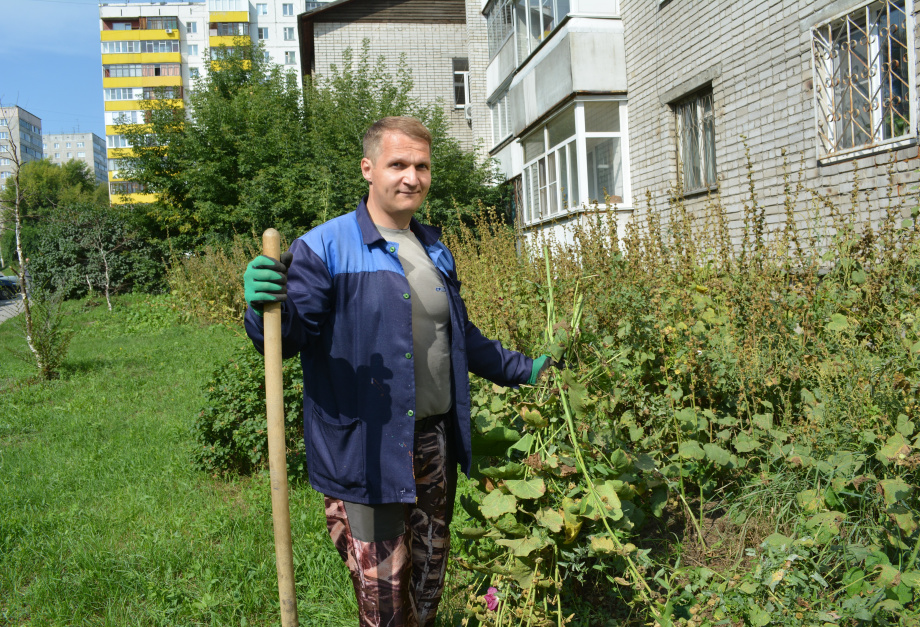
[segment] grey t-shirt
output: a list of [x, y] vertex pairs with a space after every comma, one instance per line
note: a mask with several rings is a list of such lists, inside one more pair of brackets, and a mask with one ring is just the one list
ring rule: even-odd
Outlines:
[[389, 241], [398, 244], [398, 255], [409, 284], [412, 309], [412, 327], [416, 393], [416, 417], [419, 419], [448, 412], [451, 406], [450, 381], [449, 310], [447, 292], [440, 273], [411, 229], [399, 230], [378, 226], [379, 233]]

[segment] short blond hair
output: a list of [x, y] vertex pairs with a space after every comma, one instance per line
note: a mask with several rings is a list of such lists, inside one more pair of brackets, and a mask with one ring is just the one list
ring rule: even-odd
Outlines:
[[394, 132], [401, 133], [415, 139], [425, 141], [431, 149], [432, 137], [430, 132], [421, 121], [413, 117], [405, 116], [392, 116], [383, 118], [375, 122], [367, 131], [363, 139], [363, 156], [373, 161], [378, 157], [383, 136], [388, 132]]

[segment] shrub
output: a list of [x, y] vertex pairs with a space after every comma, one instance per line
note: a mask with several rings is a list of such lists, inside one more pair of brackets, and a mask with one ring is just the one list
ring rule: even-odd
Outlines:
[[[268, 459], [264, 386], [264, 360], [247, 341], [230, 362], [217, 368], [206, 387], [206, 404], [195, 421], [193, 429], [197, 445], [193, 455], [198, 467], [214, 474], [237, 473], [245, 474], [267, 467]], [[285, 438], [287, 445], [287, 472], [290, 480], [303, 480], [306, 476], [303, 435], [303, 379], [299, 359], [291, 359], [283, 362], [285, 422]]]

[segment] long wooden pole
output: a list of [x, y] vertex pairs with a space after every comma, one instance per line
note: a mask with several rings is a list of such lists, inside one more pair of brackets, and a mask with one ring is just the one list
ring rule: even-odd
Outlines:
[[[298, 627], [297, 605], [295, 592], [286, 459], [283, 394], [281, 334], [281, 303], [269, 303], [264, 305], [263, 317], [264, 325], [265, 386], [266, 394], [267, 429], [273, 524], [282, 627]], [[263, 232], [263, 254], [274, 259], [280, 259], [280, 233], [272, 227]]]

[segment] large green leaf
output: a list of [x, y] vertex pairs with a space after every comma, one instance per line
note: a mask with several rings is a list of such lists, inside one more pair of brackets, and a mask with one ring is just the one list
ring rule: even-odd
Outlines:
[[887, 465], [892, 462], [906, 458], [910, 454], [911, 449], [907, 442], [906, 438], [900, 433], [896, 433], [888, 438], [885, 444], [877, 453], [877, 458]]
[[505, 494], [499, 490], [494, 490], [483, 499], [480, 507], [482, 514], [488, 518], [497, 518], [507, 513], [515, 512], [517, 508], [517, 500], [512, 494]]
[[504, 456], [507, 449], [521, 438], [521, 434], [512, 429], [505, 427], [499, 426], [493, 428], [484, 434], [474, 433], [472, 437], [472, 449], [475, 454], [481, 455]]
[[525, 480], [515, 480], [509, 479], [504, 482], [511, 493], [519, 498], [528, 500], [537, 499], [543, 496], [546, 491], [546, 487], [542, 478], [534, 478]]
[[719, 466], [728, 466], [732, 463], [731, 454], [726, 450], [714, 443], [707, 443], [702, 446], [707, 458], [715, 464]]
[[536, 513], [536, 519], [539, 524], [553, 532], [557, 533], [561, 531], [565, 523], [563, 515], [560, 511], [549, 507], [547, 507], [540, 510]]
[[509, 513], [502, 516], [494, 523], [494, 527], [507, 535], [522, 537], [527, 535], [529, 531], [526, 526], [518, 522], [513, 513]]
[[563, 373], [564, 380], [568, 389], [568, 398], [573, 410], [577, 417], [583, 417], [586, 409], [588, 392], [584, 384], [580, 383], [575, 374], [567, 369]]
[[[616, 491], [616, 484], [612, 481], [608, 481], [595, 486], [595, 491], [601, 502], [604, 508], [606, 515], [613, 520], [619, 520], [623, 515], [621, 503]], [[590, 503], [593, 507], [594, 503], [592, 499]], [[589, 499], [584, 500], [589, 502]]]
[[830, 331], [842, 331], [848, 328], [849, 324], [846, 317], [844, 315], [837, 313], [831, 315], [831, 319], [825, 328]]
[[754, 438], [747, 434], [742, 432], [737, 435], [734, 439], [733, 444], [736, 450], [740, 453], [745, 453], [750, 452], [756, 449], [760, 446], [760, 442]]
[[516, 463], [510, 462], [498, 467], [491, 467], [480, 470], [480, 473], [484, 476], [496, 479], [503, 479], [520, 478], [526, 475], [526, 466]]
[[549, 540], [540, 536], [530, 536], [525, 538], [513, 539], [500, 539], [496, 540], [497, 544], [511, 548], [515, 556], [522, 557], [526, 556], [535, 551], [541, 550], [550, 544]]
[[693, 440], [687, 440], [689, 441], [682, 442], [679, 447], [679, 453], [682, 458], [689, 459], [701, 460], [705, 458], [706, 454], [697, 441]]
[[912, 491], [913, 487], [902, 480], [898, 479], [890, 479], [879, 481], [878, 486], [878, 491], [882, 494], [887, 505], [892, 505], [898, 501], [906, 499]]

